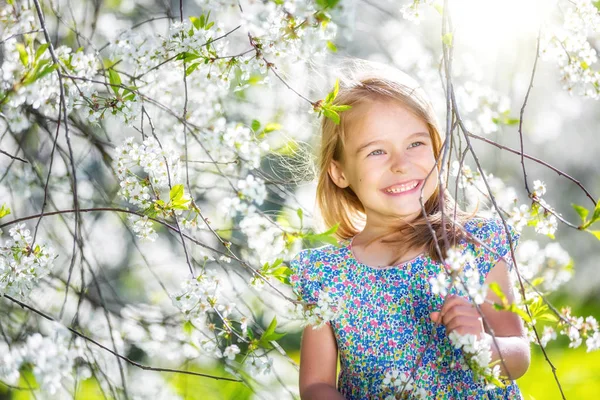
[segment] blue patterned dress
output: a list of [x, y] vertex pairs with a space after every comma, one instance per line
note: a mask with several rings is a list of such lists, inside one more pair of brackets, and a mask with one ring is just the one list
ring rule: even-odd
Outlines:
[[[334, 301], [344, 300], [335, 318], [327, 323], [332, 327], [337, 343], [341, 368], [338, 379], [338, 390], [348, 399], [381, 399], [390, 395], [389, 382], [384, 379], [393, 371], [400, 371], [414, 377], [414, 389], [406, 393], [408, 398], [416, 398], [417, 393], [431, 399], [522, 399], [520, 390], [514, 381], [508, 381], [505, 389], [496, 388], [486, 391], [481, 383], [475, 381], [471, 369], [465, 368], [461, 349], [454, 349], [447, 336], [443, 325], [435, 326], [430, 319], [430, 313], [441, 308], [443, 296], [432, 293], [429, 279], [443, 271], [443, 267], [424, 253], [404, 263], [390, 267], [376, 268], [361, 263], [353, 256], [350, 239], [345, 239], [336, 247], [331, 245], [301, 251], [290, 263], [293, 273], [291, 277], [292, 286], [300, 299], [310, 304], [317, 303], [320, 291], [326, 291]], [[462, 241], [457, 245], [463, 251], [472, 252], [483, 284], [487, 274], [501, 256], [505, 256], [511, 268], [509, 245], [501, 219], [473, 218], [464, 225], [465, 229], [489, 247], [496, 250], [496, 254], [478, 244]], [[514, 247], [520, 235], [509, 225]], [[459, 294], [454, 287], [449, 293]]]

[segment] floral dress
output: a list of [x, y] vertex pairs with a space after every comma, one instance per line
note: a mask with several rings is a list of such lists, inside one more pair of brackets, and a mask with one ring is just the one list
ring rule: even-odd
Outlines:
[[[337, 344], [341, 367], [338, 379], [338, 390], [348, 399], [370, 399], [391, 398], [390, 378], [403, 374], [414, 377], [411, 390], [402, 392], [409, 398], [448, 399], [522, 399], [520, 390], [514, 381], [506, 381], [508, 386], [485, 391], [483, 384], [475, 380], [472, 371], [466, 367], [461, 350], [453, 347], [448, 338], [443, 325], [434, 326], [429, 314], [442, 308], [443, 296], [432, 292], [429, 279], [443, 271], [443, 266], [424, 254], [396, 266], [376, 268], [361, 263], [353, 256], [351, 238], [340, 242], [338, 248], [332, 245], [300, 251], [290, 263], [293, 272], [291, 279], [293, 289], [304, 302], [315, 305], [324, 291], [340, 306], [332, 320], [326, 323], [332, 327]], [[474, 218], [465, 223], [465, 229], [490, 248], [495, 249], [495, 253], [481, 245], [462, 240], [457, 247], [462, 251], [472, 252], [482, 283], [499, 258], [506, 255], [507, 264], [512, 268], [509, 243], [501, 219]], [[520, 235], [509, 225], [514, 247]], [[449, 293], [459, 294], [454, 287]], [[465, 268], [474, 268], [468, 264]]]

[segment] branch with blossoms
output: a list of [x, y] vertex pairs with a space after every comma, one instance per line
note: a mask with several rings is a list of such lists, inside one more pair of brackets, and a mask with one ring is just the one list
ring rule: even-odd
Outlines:
[[[201, 12], [186, 19], [187, 3], [180, 1], [178, 17], [164, 2], [151, 2], [156, 13], [133, 22], [125, 4], [99, 6], [60, 0], [56, 2], [33, 1], [35, 8], [10, 0], [0, 13], [0, 33], [2, 82], [0, 89], [1, 166], [0, 187], [0, 226], [8, 229], [0, 244], [0, 294], [10, 296], [0, 307], [8, 317], [1, 322], [0, 351], [8, 361], [0, 369], [0, 380], [14, 387], [74, 398], [92, 381], [108, 397], [156, 398], [181, 396], [187, 384], [180, 375], [223, 376], [259, 396], [276, 385], [294, 397], [295, 378], [291, 383], [276, 365], [298, 368], [278, 340], [301, 325], [319, 325], [334, 319], [340, 306], [325, 292], [313, 306], [301, 303], [288, 294], [291, 273], [285, 262], [304, 242], [312, 246], [334, 242], [335, 227], [322, 233], [311, 228], [312, 218], [292, 192], [299, 178], [277, 168], [298, 162], [285, 117], [298, 103], [310, 107], [293, 126], [310, 126], [315, 112], [337, 122], [348, 106], [334, 104], [337, 90], [314, 102], [306, 79], [296, 79], [309, 65], [335, 51], [336, 28], [349, 26], [337, 1], [243, 2], [225, 0], [196, 2]], [[579, 183], [595, 208], [576, 207], [582, 222], [571, 223], [543, 199], [547, 187], [537, 178], [527, 204], [518, 204], [512, 188], [483, 170], [468, 139], [477, 138], [510, 152], [508, 147], [484, 138], [502, 125], [522, 124], [524, 103], [519, 121], [512, 118], [505, 98], [475, 81], [454, 88], [452, 64], [453, 30], [443, 31], [447, 117], [447, 137], [441, 162], [456, 180], [455, 197], [463, 189], [468, 207], [480, 200], [493, 202], [497, 214], [520, 230], [531, 227], [539, 234], [553, 236], [559, 222], [591, 233], [599, 217], [594, 197]], [[559, 311], [546, 298], [572, 276], [572, 260], [556, 242], [536, 251], [545, 255], [534, 260], [510, 251], [518, 272], [523, 304], [498, 304], [499, 308], [519, 313], [534, 327], [536, 319], [556, 323], [556, 330], [545, 327], [537, 342], [544, 346], [560, 332], [570, 337], [573, 348], [585, 341], [590, 350], [598, 347], [597, 325], [592, 317], [575, 317], [567, 307]], [[568, 80], [593, 97], [593, 56], [581, 39], [586, 32], [569, 21], [578, 32], [573, 42], [551, 39], [548, 43], [568, 55]], [[488, 289], [478, 284], [479, 277], [450, 270], [430, 285], [433, 290], [460, 290], [477, 305]], [[419, 396], [423, 389], [410, 376], [391, 371], [384, 382], [390, 391]], [[482, 361], [469, 367], [494, 377], [498, 368], [487, 363], [487, 350], [462, 337], [453, 342]], [[409, 2], [400, 12], [408, 19], [418, 19], [430, 1]], [[570, 16], [587, 19], [591, 9], [579, 1]], [[472, 170], [464, 161], [470, 152], [479, 164]], [[446, 264], [470, 263], [456, 253]], [[60, 354], [53, 363], [43, 363], [45, 354]], [[547, 162], [536, 161], [578, 183]], [[533, 160], [522, 147], [516, 154]], [[37, 220], [32, 235], [27, 224]], [[175, 372], [172, 380], [159, 372]], [[163, 370], [146, 365], [167, 365]], [[451, 162], [453, 149], [459, 162]]]

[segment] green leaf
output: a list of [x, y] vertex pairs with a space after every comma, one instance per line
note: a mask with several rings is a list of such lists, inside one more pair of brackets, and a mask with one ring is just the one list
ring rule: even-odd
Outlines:
[[273, 122], [269, 123], [268, 122], [264, 129], [265, 133], [269, 133], [281, 129], [281, 124]]
[[7, 204], [3, 204], [0, 208], [0, 218], [2, 218], [5, 216], [10, 214], [11, 212], [10, 208], [5, 205]]
[[45, 44], [40, 45], [36, 51], [35, 57], [35, 61], [37, 61], [44, 52], [48, 49], [49, 45], [47, 43], [43, 43]]
[[596, 204], [593, 215], [590, 221], [591, 225], [592, 224], [598, 220], [600, 219], [600, 199], [599, 199]]
[[255, 132], [257, 132], [260, 128], [261, 125], [259, 121], [255, 119], [253, 119], [251, 125], [251, 129]]
[[262, 334], [260, 339], [261, 341], [268, 337], [275, 332], [275, 331], [277, 324], [276, 316], [274, 316], [273, 319], [267, 328]]
[[600, 231], [585, 230], [595, 236], [599, 241], [600, 239]]
[[37, 74], [35, 78], [36, 80], [40, 79], [56, 70], [59, 67], [55, 64], [50, 64], [52, 65], [47, 65], [42, 69]]
[[192, 16], [189, 18], [193, 25], [197, 30], [201, 29], [201, 21], [199, 18]]
[[581, 206], [576, 204], [572, 204], [572, 206], [581, 218], [583, 223], [585, 224], [589, 211], [585, 208]]
[[553, 314], [549, 313], [545, 313], [540, 316], [537, 316], [536, 319], [538, 320], [542, 320], [550, 322], [558, 322], [558, 318]]
[[302, 208], [298, 208], [297, 210], [297, 214], [300, 220], [300, 221], [302, 225], [303, 219], [303, 212]]
[[331, 110], [327, 108], [323, 108], [323, 112], [326, 117], [330, 119], [337, 125], [341, 124], [340, 123], [340, 119], [339, 114], [338, 114], [334, 111]]
[[182, 199], [184, 194], [184, 185], [182, 184], [177, 184], [172, 187], [169, 194], [171, 202], [177, 201]]
[[525, 322], [530, 323], [531, 323], [531, 319], [527, 313], [523, 310], [518, 307], [515, 303], [512, 303], [509, 309], [509, 311], [510, 311], [517, 314], [522, 317]]
[[338, 111], [345, 111], [352, 108], [352, 106], [348, 105], [332, 105], [329, 107], [331, 110]]
[[335, 7], [339, 2], [341, 0], [317, 0], [316, 2], [320, 7], [324, 9], [331, 8]]
[[335, 53], [336, 51], [337, 53], [337, 48], [335, 44], [332, 42], [331, 41], [327, 41], [326, 44], [327, 48], [331, 51]]
[[121, 84], [121, 79], [119, 74], [115, 70], [111, 69], [108, 70], [109, 74], [109, 81], [113, 90], [117, 96], [119, 93], [119, 87]]
[[535, 278], [532, 282], [532, 286], [537, 286], [542, 283], [543, 283], [544, 279], [543, 277], [539, 277]]
[[338, 246], [338, 242], [334, 236], [334, 234], [337, 230], [340, 224], [336, 224], [336, 225], [325, 232], [317, 234], [309, 234], [304, 237], [312, 244], [319, 242], [323, 242], [331, 244], [337, 247]]
[[186, 76], [188, 76], [196, 69], [197, 69], [200, 64], [199, 63], [195, 63], [186, 68]]
[[339, 90], [339, 79], [340, 78], [336, 79], [334, 86], [333, 95], [333, 100], [337, 97]]
[[489, 288], [500, 298], [503, 303], [506, 303], [506, 297], [502, 290], [500, 286], [497, 282], [492, 282], [491, 284], [490, 282]]
[[453, 39], [453, 35], [452, 33], [448, 33], [442, 36], [442, 42], [448, 46], [452, 46]]
[[16, 43], [16, 48], [19, 54], [20, 61], [22, 62], [23, 66], [27, 67], [29, 62], [29, 58], [25, 46], [21, 43]]

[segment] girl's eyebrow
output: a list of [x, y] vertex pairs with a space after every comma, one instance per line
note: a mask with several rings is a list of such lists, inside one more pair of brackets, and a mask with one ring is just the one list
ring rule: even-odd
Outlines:
[[[369, 146], [383, 141], [379, 140], [373, 140], [364, 144], [358, 148], [355, 154], [359, 154], [361, 151]], [[430, 138], [430, 134], [428, 132], [424, 132], [420, 131], [422, 132], [416, 132], [408, 136], [408, 139], [415, 137], [419, 137]]]

